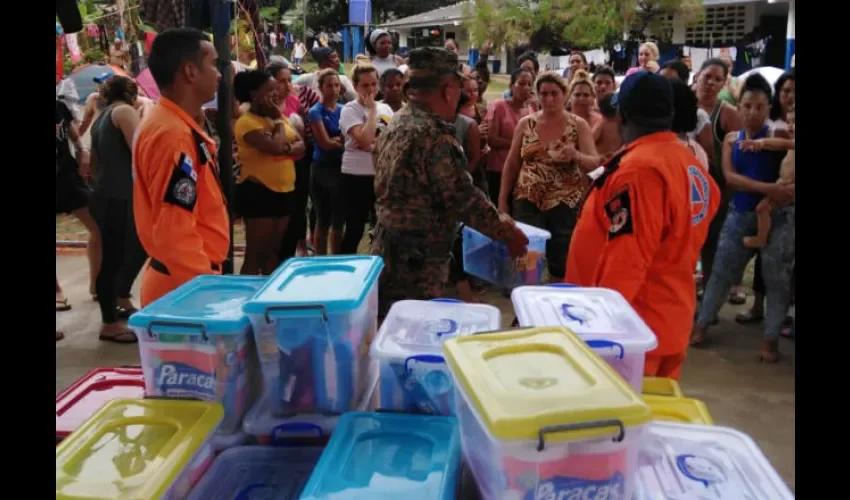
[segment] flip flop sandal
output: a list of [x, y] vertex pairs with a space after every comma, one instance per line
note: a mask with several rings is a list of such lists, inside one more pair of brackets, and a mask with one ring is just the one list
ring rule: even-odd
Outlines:
[[735, 317], [735, 321], [740, 324], [745, 325], [761, 323], [764, 319], [764, 314], [756, 315], [750, 310], [740, 313]]
[[729, 294], [728, 302], [733, 305], [742, 305], [746, 303], [746, 292], [733, 292]]
[[98, 336], [99, 340], [121, 344], [134, 344], [138, 342], [136, 335], [130, 331], [124, 331], [119, 333], [111, 334], [102, 333]]
[[56, 311], [59, 312], [67, 311], [72, 309], [72, 307], [67, 298], [62, 298], [64, 299], [56, 299]]
[[56, 331], [56, 340], [57, 342], [64, 339], [65, 337], [65, 336], [64, 332], [58, 331]]

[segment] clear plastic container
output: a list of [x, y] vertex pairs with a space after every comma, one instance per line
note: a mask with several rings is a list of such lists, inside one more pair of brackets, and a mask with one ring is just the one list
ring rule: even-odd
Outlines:
[[56, 442], [60, 442], [89, 418], [107, 402], [118, 399], [138, 399], [144, 397], [145, 385], [142, 369], [134, 367], [124, 367], [120, 368], [98, 368], [88, 372], [56, 397]]
[[637, 467], [638, 444], [650, 418], [650, 410], [637, 393], [577, 336], [564, 327], [547, 327], [449, 339], [443, 344], [444, 353], [456, 385], [456, 408], [462, 436], [464, 457], [485, 500], [573, 498], [615, 498], [630, 499], [634, 489], [633, 477]]
[[289, 259], [270, 276], [267, 283], [244, 307], [254, 328], [264, 380], [264, 391], [268, 393], [275, 415], [289, 416], [301, 413], [339, 413], [356, 408], [366, 389], [369, 345], [377, 329], [378, 284], [377, 279], [383, 267], [382, 258], [368, 256], [334, 256]]
[[[309, 446], [324, 446], [327, 442], [336, 426], [339, 419], [339, 414], [328, 414], [306, 413], [287, 416], [281, 416], [276, 413], [276, 402], [271, 400], [270, 396], [267, 392], [248, 412], [243, 421], [243, 431], [261, 445], [286, 446], [290, 445]], [[374, 408], [378, 383], [378, 362], [372, 361], [369, 368], [367, 378], [370, 382], [361, 402], [357, 406], [357, 411], [368, 411]]]
[[256, 499], [279, 500], [294, 500], [298, 498], [321, 455], [323, 449], [306, 447], [288, 448], [253, 446], [243, 446], [227, 450], [217, 457], [203, 478], [192, 491], [187, 500], [245, 500]]
[[704, 403], [699, 400], [687, 398], [679, 398], [664, 396], [657, 396], [644, 394], [643, 399], [650, 406], [652, 413], [652, 420], [656, 421], [660, 420], [705, 425], [714, 425], [713, 419]]
[[614, 290], [599, 288], [583, 288], [566, 285], [551, 285], [536, 287], [521, 287], [514, 290], [511, 297], [520, 327], [564, 326], [576, 333], [614, 368], [638, 393], [642, 391], [643, 378], [646, 353], [657, 347], [657, 340], [654, 334], [621, 294]]
[[656, 421], [649, 424], [640, 447], [638, 471], [636, 475], [637, 491], [634, 500], [677, 500], [681, 499], [720, 500], [793, 500], [794, 495], [756, 444], [749, 436], [730, 428]]
[[545, 251], [547, 242], [551, 237], [551, 233], [542, 229], [518, 222], [517, 226], [525, 233], [529, 240], [528, 253], [524, 258], [512, 259], [509, 254], [505, 244], [494, 240], [468, 226], [463, 227], [463, 260], [464, 272], [503, 288], [511, 288], [523, 285], [533, 285], [541, 283], [543, 278], [543, 271], [546, 265]]
[[448, 415], [453, 414], [453, 387], [450, 375], [443, 359], [441, 346], [445, 339], [455, 336], [466, 336], [477, 332], [497, 330], [500, 326], [501, 314], [498, 308], [482, 304], [467, 304], [449, 299], [438, 299], [434, 301], [407, 300], [396, 302], [389, 311], [371, 347], [372, 358], [380, 363], [380, 409]]
[[350, 500], [358, 499], [403, 500], [454, 500], [461, 466], [461, 440], [456, 417], [386, 413], [349, 412], [340, 418], [337, 428], [302, 493], [301, 500], [323, 500], [327, 499]]
[[226, 411], [220, 430], [226, 434], [237, 430], [245, 413], [255, 398], [252, 380], [258, 373], [254, 341], [251, 331], [251, 323], [242, 311], [242, 303], [252, 296], [266, 282], [263, 277], [203, 275], [195, 278], [150, 304], [130, 317], [129, 324], [134, 330], [139, 340], [140, 357], [145, 379], [146, 395], [150, 397], [220, 401]]
[[56, 448], [56, 500], [182, 500], [212, 461], [213, 451], [209, 440], [224, 416], [223, 407], [217, 403], [195, 401], [134, 399], [109, 402]]
[[642, 391], [643, 395], [656, 395], [661, 396], [676, 397], [680, 398], [684, 396], [679, 384], [676, 380], [668, 378], [660, 377], [645, 376], [643, 380]]

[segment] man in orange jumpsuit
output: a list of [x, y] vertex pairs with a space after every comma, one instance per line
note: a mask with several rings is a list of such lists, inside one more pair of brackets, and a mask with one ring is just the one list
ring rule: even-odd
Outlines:
[[217, 54], [213, 45], [201, 31], [183, 28], [164, 31], [154, 40], [148, 63], [161, 94], [160, 100], [141, 123], [133, 149], [134, 171], [134, 215], [139, 238], [150, 259], [149, 265], [145, 268], [141, 290], [141, 306], [146, 305], [198, 275], [219, 273], [228, 253], [230, 235], [229, 220], [215, 159], [215, 144], [198, 123], [198, 118], [203, 116], [202, 105], [214, 98], [220, 76], [216, 66]]
[[674, 111], [672, 87], [662, 76], [643, 71], [626, 78], [615, 98], [622, 124], [622, 133], [626, 146], [609, 161], [604, 174], [594, 182], [579, 216], [568, 258], [566, 282], [578, 285], [611, 288], [621, 293], [658, 337], [658, 347], [646, 355], [645, 375], [679, 379], [682, 362], [685, 358], [696, 302], [694, 271], [709, 224], [718, 207], [720, 199], [718, 187], [699, 165], [699, 161], [670, 130]]

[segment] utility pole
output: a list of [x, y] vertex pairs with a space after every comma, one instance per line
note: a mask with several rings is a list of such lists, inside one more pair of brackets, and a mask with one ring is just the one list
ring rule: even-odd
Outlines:
[[303, 7], [302, 5], [303, 13], [302, 11], [303, 17], [303, 27], [302, 40], [306, 48], [307, 44], [307, 20], [308, 0], [303, 0]]
[[234, 260], [232, 192], [233, 179], [232, 170], [232, 99], [230, 29], [233, 4], [233, 0], [216, 0], [213, 5], [213, 25], [214, 43], [218, 56], [218, 69], [222, 76], [219, 83], [216, 122], [215, 126], [220, 138], [220, 145], [218, 149], [218, 164], [222, 190], [226, 201], [229, 214], [230, 226], [230, 246], [227, 258], [223, 264], [222, 269], [222, 274], [234, 274]]

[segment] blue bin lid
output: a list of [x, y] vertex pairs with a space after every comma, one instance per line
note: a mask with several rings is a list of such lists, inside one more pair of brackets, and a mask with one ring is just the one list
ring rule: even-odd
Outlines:
[[197, 485], [193, 488], [188, 500], [248, 500], [256, 498], [281, 499], [296, 499], [307, 481], [322, 452], [322, 448], [304, 447], [293, 448], [258, 446], [241, 446], [226, 450], [219, 455]]
[[321, 256], [323, 257], [290, 258], [283, 264], [268, 278], [268, 282], [260, 289], [252, 299], [245, 302], [243, 309], [248, 314], [265, 314], [270, 307], [289, 308], [288, 310], [277, 309], [274, 316], [303, 315], [307, 309], [314, 309], [318, 317], [322, 308], [326, 314], [335, 314], [353, 311], [360, 306], [383, 268], [383, 261], [380, 257], [366, 256]]
[[461, 466], [461, 447], [457, 419], [450, 416], [436, 416], [381, 413], [350, 412], [342, 415], [326, 448], [301, 496], [301, 500], [316, 500], [329, 498], [399, 500], [409, 500], [413, 491], [413, 498], [454, 499]]
[[202, 275], [193, 279], [150, 304], [131, 316], [128, 323], [133, 328], [151, 329], [155, 333], [178, 334], [188, 335], [205, 333], [212, 335], [234, 335], [242, 333], [251, 323], [242, 310], [243, 303], [257, 292], [266, 282], [266, 277], [223, 275]]

